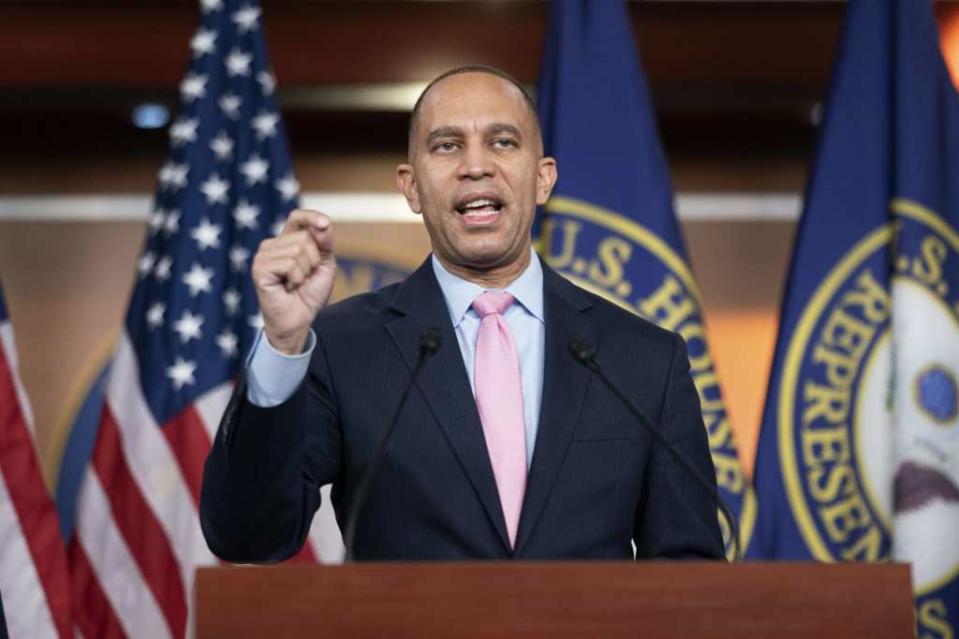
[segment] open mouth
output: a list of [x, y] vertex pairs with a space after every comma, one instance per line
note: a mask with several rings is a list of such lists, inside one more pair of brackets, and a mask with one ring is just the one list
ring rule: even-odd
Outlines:
[[470, 225], [482, 225], [491, 223], [498, 219], [500, 213], [504, 207], [504, 203], [498, 197], [485, 195], [483, 196], [471, 196], [460, 201], [454, 209], [461, 215], [464, 222]]

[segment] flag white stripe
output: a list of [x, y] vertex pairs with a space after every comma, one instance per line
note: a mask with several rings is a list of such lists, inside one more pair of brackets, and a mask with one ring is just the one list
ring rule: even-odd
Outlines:
[[331, 485], [326, 485], [321, 488], [322, 503], [312, 522], [308, 540], [319, 562], [325, 564], [337, 564], [342, 563], [345, 552], [342, 540], [342, 536], [337, 524], [334, 511], [330, 499]]
[[170, 637], [169, 626], [152, 592], [145, 582], [120, 532], [115, 524], [106, 494], [92, 467], [87, 467], [80, 491], [76, 533], [98, 582], [114, 611], [126, 634], [132, 637], [157, 638]]
[[19, 375], [18, 366], [18, 356], [15, 344], [11, 321], [7, 320], [0, 323], [0, 343], [6, 355], [7, 362], [11, 372], [20, 408], [32, 438], [34, 434], [34, 421], [31, 406]]
[[227, 382], [200, 396], [194, 403], [195, 409], [212, 443], [214, 441], [219, 422], [229, 401], [234, 386], [233, 382]]
[[168, 538], [171, 549], [178, 562], [185, 593], [191, 598], [195, 565], [213, 565], [216, 561], [203, 539], [192, 497], [181, 473], [178, 462], [156, 423], [140, 392], [138, 368], [129, 338], [124, 331], [120, 338], [107, 388], [107, 400], [115, 418], [119, 430], [125, 459], [140, 492], [155, 515]]
[[3, 475], [0, 473], [0, 593], [2, 593], [9, 635], [12, 639], [56, 637], [57, 633], [48, 605], [45, 592], [41, 583]]

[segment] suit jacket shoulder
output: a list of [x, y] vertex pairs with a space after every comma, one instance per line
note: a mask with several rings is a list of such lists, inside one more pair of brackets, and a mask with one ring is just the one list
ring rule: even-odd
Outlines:
[[663, 358], [667, 364], [672, 359], [674, 351], [681, 342], [681, 337], [674, 332], [663, 328], [652, 322], [602, 297], [577, 286], [544, 264], [544, 276], [547, 289], [551, 289], [575, 307], [583, 310], [586, 318], [595, 331], [596, 343], [594, 345], [601, 357], [608, 357], [610, 351], [636, 346], [646, 355], [656, 360]]

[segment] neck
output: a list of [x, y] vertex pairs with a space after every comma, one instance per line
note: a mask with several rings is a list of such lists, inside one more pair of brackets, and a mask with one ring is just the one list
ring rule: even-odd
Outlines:
[[530, 251], [526, 250], [519, 259], [505, 265], [484, 269], [452, 264], [439, 255], [436, 256], [445, 269], [456, 276], [487, 289], [504, 289], [521, 275], [529, 265], [531, 257]]

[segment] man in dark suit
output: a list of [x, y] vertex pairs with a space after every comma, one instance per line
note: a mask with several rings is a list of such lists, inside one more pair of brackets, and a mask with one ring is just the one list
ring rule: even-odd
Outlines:
[[335, 269], [331, 224], [320, 212], [302, 210], [292, 213], [282, 234], [262, 244], [252, 265], [265, 327], [250, 359], [247, 378], [227, 410], [205, 468], [200, 523], [214, 553], [232, 561], [276, 561], [294, 554], [303, 544], [319, 502], [319, 486], [332, 482], [332, 502], [341, 526], [418, 359], [421, 334], [430, 326], [440, 329], [442, 347], [427, 362], [405, 406], [357, 522], [354, 552], [357, 559], [622, 559], [641, 558], [722, 558], [723, 547], [713, 499], [652, 439], [622, 403], [569, 354], [569, 339], [580, 338], [595, 346], [606, 373], [624, 389], [660, 431], [710, 480], [715, 476], [683, 340], [572, 285], [539, 261], [531, 249], [530, 230], [536, 206], [546, 203], [556, 178], [556, 161], [544, 156], [535, 109], [520, 84], [492, 69], [464, 68], [442, 75], [423, 92], [411, 119], [409, 163], [397, 167], [397, 182], [414, 212], [423, 215], [434, 254], [404, 282], [326, 307]]

